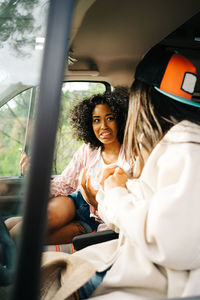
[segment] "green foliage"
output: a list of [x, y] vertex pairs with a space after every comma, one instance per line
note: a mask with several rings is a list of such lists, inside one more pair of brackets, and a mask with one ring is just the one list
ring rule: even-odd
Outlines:
[[18, 149], [17, 145], [14, 146], [16, 147], [11, 148], [8, 152], [7, 149], [1, 149], [0, 154], [1, 159], [0, 160], [0, 176], [15, 176], [20, 175], [19, 164], [20, 159], [21, 155]]
[[30, 91], [25, 91], [11, 100], [9, 103], [4, 105], [0, 110], [0, 176], [15, 176], [20, 175], [19, 163], [21, 155], [18, 148], [23, 148], [25, 135], [29, 101], [30, 97]]
[[29, 52], [24, 50], [27, 45], [32, 47], [35, 43], [35, 39], [36, 33], [40, 28], [39, 26], [36, 26], [36, 21], [33, 12], [35, 8], [39, 7], [41, 1], [37, 0], [2, 0], [0, 3], [0, 44], [3, 48], [4, 42], [11, 47], [10, 48], [18, 55], [24, 56], [25, 55], [29, 56]]

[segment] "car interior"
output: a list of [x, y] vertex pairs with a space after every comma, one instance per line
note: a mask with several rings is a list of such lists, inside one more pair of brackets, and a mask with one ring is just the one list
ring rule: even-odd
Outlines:
[[[84, 94], [85, 87], [79, 96], [76, 88], [72, 89], [72, 84], [82, 87], [81, 83], [86, 85], [87, 92], [92, 94], [97, 88], [103, 92], [121, 86], [129, 88], [133, 81], [136, 66], [148, 50], [158, 44], [184, 55], [193, 62], [200, 74], [200, 0], [170, 0], [166, 1], [154, 0], [127, 0], [123, 1], [115, 0], [71, 0], [49, 1], [41, 0], [29, 1], [24, 0], [19, 5], [10, 0], [0, 3], [0, 16], [1, 24], [7, 24], [0, 27], [2, 34], [1, 42], [0, 75], [0, 200], [1, 223], [0, 228], [5, 231], [4, 222], [10, 216], [22, 215], [24, 219], [22, 228], [17, 245], [17, 251], [15, 259], [11, 258], [12, 266], [6, 273], [6, 266], [9, 260], [6, 254], [7, 248], [12, 249], [9, 253], [13, 256], [13, 243], [7, 239], [9, 233], [5, 232], [5, 241], [0, 239], [0, 299], [39, 299], [38, 287], [40, 282], [40, 265], [46, 232], [46, 220], [48, 197], [50, 181], [55, 175], [60, 174], [70, 160], [73, 153], [81, 144], [73, 141], [73, 135], [64, 147], [69, 149], [65, 156], [60, 158], [62, 164], [54, 160], [56, 156], [60, 156], [63, 150], [57, 148], [60, 114], [66, 90], [71, 100], [77, 97], [76, 101], [80, 101]], [[118, 237], [118, 233], [110, 231], [83, 235], [74, 238], [74, 246], [77, 251], [89, 245]], [[24, 177], [20, 170], [19, 164], [23, 150], [31, 157], [30, 172]], [[196, 101], [200, 101], [200, 82], [198, 81], [195, 90], [194, 97]], [[20, 12], [22, 21], [19, 23]]]

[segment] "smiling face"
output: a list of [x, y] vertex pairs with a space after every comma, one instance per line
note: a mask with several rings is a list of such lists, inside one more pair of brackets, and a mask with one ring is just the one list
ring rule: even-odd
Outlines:
[[101, 143], [106, 144], [112, 144], [117, 142], [118, 144], [117, 136], [117, 132], [118, 132], [117, 128], [117, 124], [115, 118], [108, 105], [106, 104], [98, 104], [94, 109], [92, 115], [92, 125], [94, 133], [97, 138]]

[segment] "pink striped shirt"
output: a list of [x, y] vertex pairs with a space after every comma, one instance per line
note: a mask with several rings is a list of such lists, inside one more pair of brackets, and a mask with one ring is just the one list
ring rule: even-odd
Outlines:
[[78, 189], [79, 179], [80, 174], [81, 172], [84, 168], [88, 168], [89, 169], [100, 157], [101, 153], [101, 149], [94, 149], [90, 148], [87, 144], [83, 144], [74, 154], [72, 159], [69, 164], [62, 173], [61, 175], [56, 176], [53, 180], [51, 184], [51, 196], [54, 197], [59, 195], [66, 196], [75, 191]]
[[[74, 154], [72, 159], [69, 164], [61, 174], [56, 176], [52, 181], [51, 186], [51, 196], [54, 197], [59, 195], [66, 196], [78, 189], [79, 182], [79, 178], [81, 171], [85, 168], [89, 169], [93, 167], [101, 157], [101, 148], [93, 149], [86, 144], [83, 144]], [[125, 160], [123, 152], [123, 147], [121, 147], [117, 163], [121, 167], [126, 171], [129, 171], [129, 166]]]

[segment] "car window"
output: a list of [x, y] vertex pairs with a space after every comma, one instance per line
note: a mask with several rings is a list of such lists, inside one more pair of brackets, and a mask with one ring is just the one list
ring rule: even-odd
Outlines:
[[29, 142], [29, 138], [31, 134], [31, 127], [33, 119], [33, 113], [32, 109], [35, 102], [36, 93], [34, 92], [34, 88], [29, 88], [31, 89], [26, 90], [13, 98], [2, 106], [0, 109], [0, 158], [1, 156], [0, 165], [0, 176], [20, 176], [19, 163], [22, 151], [28, 150]]
[[70, 114], [70, 111], [74, 105], [85, 98], [92, 96], [93, 94], [102, 93], [106, 92], [106, 84], [99, 82], [64, 82], [62, 88], [62, 93], [60, 115], [59, 122], [57, 131], [56, 144], [54, 154], [53, 166], [52, 173], [53, 175], [60, 174], [69, 163], [75, 151], [79, 148], [83, 141], [79, 141], [74, 138], [72, 129], [70, 126], [70, 122], [69, 118]]

